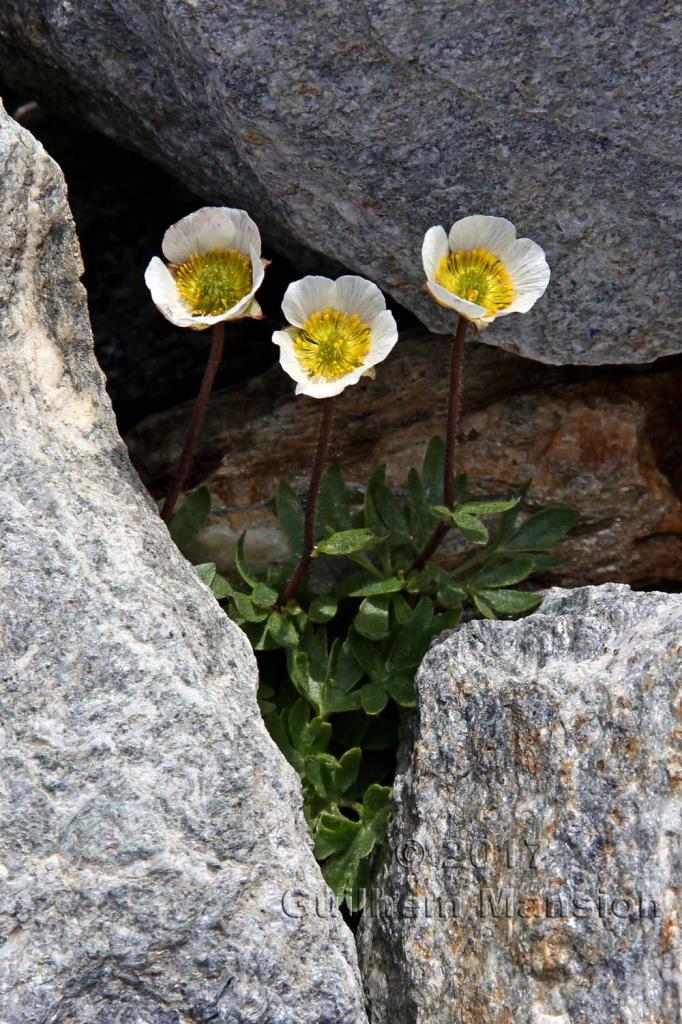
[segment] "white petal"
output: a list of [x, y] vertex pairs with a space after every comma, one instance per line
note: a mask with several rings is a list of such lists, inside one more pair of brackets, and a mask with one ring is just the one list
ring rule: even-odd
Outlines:
[[480, 306], [452, 293], [443, 287], [430, 280], [427, 284], [428, 290], [439, 303], [447, 308], [454, 309], [466, 318], [470, 320], [475, 320], [486, 315], [486, 309]]
[[285, 293], [282, 303], [282, 309], [288, 322], [297, 327], [301, 327], [311, 314], [333, 305], [333, 299], [335, 295], [334, 282], [326, 277], [316, 276], [308, 276], [290, 284]]
[[303, 394], [317, 399], [333, 397], [341, 393], [346, 387], [358, 382], [362, 375], [362, 371], [355, 371], [335, 381], [319, 381], [308, 379], [304, 382], [299, 383], [296, 388], [296, 394]]
[[473, 215], [461, 219], [453, 224], [449, 236], [449, 245], [453, 252], [470, 251], [476, 248], [483, 248], [502, 259], [506, 254], [516, 239], [516, 230], [513, 224], [505, 218], [481, 215]]
[[[160, 258], [154, 257], [150, 262], [145, 273], [145, 282], [151, 293], [152, 299], [158, 310], [171, 322], [180, 327], [186, 327], [195, 326], [193, 317], [178, 293], [175, 281], [170, 271]], [[203, 324], [196, 329], [202, 329], [209, 324]]]
[[260, 257], [261, 247], [260, 235], [256, 225], [245, 211], [223, 207], [205, 207], [182, 219], [167, 229], [162, 244], [162, 251], [168, 261], [174, 263], [184, 263], [195, 253], [203, 253], [216, 249], [236, 249], [248, 256], [254, 250]]
[[398, 339], [398, 331], [395, 319], [390, 311], [386, 310], [381, 313], [370, 323], [371, 337], [371, 348], [363, 364], [364, 369], [374, 366], [385, 359], [395, 345]]
[[292, 340], [288, 330], [278, 330], [272, 333], [272, 342], [279, 347], [285, 346], [286, 347]]
[[254, 248], [248, 251], [248, 255], [251, 261], [253, 278], [252, 279], [252, 292], [256, 292], [264, 280], [265, 270], [270, 264], [270, 261], [263, 261], [260, 256], [257, 250]]
[[425, 274], [430, 281], [434, 279], [436, 270], [442, 259], [448, 255], [450, 250], [447, 234], [442, 226], [434, 226], [429, 228], [425, 235], [422, 248], [422, 257]]
[[357, 314], [364, 323], [369, 325], [370, 321], [381, 313], [386, 310], [386, 302], [379, 288], [372, 282], [357, 275], [345, 275], [337, 279], [335, 283], [335, 295], [332, 306], [336, 309], [349, 314]]
[[308, 378], [295, 352], [294, 340], [288, 330], [280, 330], [273, 333], [272, 341], [280, 347], [280, 364], [283, 370], [296, 382], [307, 382]]
[[515, 297], [511, 304], [498, 314], [505, 315], [511, 312], [528, 312], [545, 291], [550, 279], [550, 269], [543, 250], [538, 244], [528, 239], [519, 239], [513, 247], [505, 265], [514, 285]]

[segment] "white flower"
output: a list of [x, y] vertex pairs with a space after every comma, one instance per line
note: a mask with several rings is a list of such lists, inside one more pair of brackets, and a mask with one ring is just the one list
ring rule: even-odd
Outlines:
[[347, 386], [355, 383], [386, 357], [396, 343], [398, 335], [396, 323], [378, 287], [364, 278], [348, 275], [334, 281], [321, 276], [308, 276], [289, 285], [283, 298], [282, 309], [291, 327], [273, 333], [273, 342], [280, 347], [280, 362], [283, 369], [297, 382], [296, 393], [318, 398], [330, 397], [341, 393]]
[[257, 226], [245, 211], [221, 207], [205, 207], [179, 220], [165, 232], [161, 249], [169, 265], [155, 256], [146, 269], [145, 280], [157, 308], [169, 320], [177, 326], [203, 330], [218, 322], [246, 317], [263, 317], [260, 308], [253, 297], [262, 283], [267, 262], [261, 259], [261, 240]]
[[426, 233], [423, 244], [422, 255], [428, 290], [440, 305], [453, 309], [482, 329], [498, 317], [514, 312], [527, 313], [546, 290], [550, 276], [550, 270], [541, 247], [529, 239], [517, 239], [515, 225], [503, 218], [473, 214], [454, 223], [448, 236], [442, 226], [431, 227]]

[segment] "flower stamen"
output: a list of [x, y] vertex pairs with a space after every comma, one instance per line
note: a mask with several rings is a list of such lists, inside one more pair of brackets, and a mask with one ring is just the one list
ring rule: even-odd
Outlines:
[[309, 378], [330, 381], [338, 380], [362, 365], [370, 351], [371, 339], [371, 330], [356, 313], [350, 314], [330, 308], [326, 308], [313, 314], [304, 322], [303, 327], [294, 331], [294, 349], [299, 361]]
[[496, 313], [505, 308], [513, 301], [515, 294], [512, 279], [502, 262], [487, 249], [478, 248], [470, 251], [451, 252], [441, 259], [434, 276], [436, 282], [450, 292], [484, 308], [488, 314]]
[[237, 250], [215, 249], [205, 253], [195, 253], [183, 264], [171, 267], [180, 296], [195, 316], [214, 316], [227, 312], [252, 289], [253, 271], [250, 259]]

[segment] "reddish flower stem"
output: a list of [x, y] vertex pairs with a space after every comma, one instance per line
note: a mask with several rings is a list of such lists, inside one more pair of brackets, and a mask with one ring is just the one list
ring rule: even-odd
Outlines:
[[219, 366], [222, 359], [224, 342], [224, 322], [220, 321], [213, 326], [211, 348], [198, 395], [194, 405], [190, 424], [181, 455], [161, 512], [161, 517], [165, 523], [170, 521], [190, 470], [199, 437], [203, 428], [208, 402]]
[[315, 542], [316, 513], [320, 487], [331, 436], [334, 410], [334, 397], [322, 399], [322, 415], [317, 447], [312, 468], [305, 515], [303, 552], [297, 567], [280, 601], [280, 607], [284, 607], [296, 594], [312, 559]]
[[[449, 401], [446, 435], [446, 455], [444, 473], [444, 503], [448, 508], [452, 507], [454, 499], [454, 481], [456, 457], [458, 446], [461, 412], [461, 397], [463, 370], [463, 350], [468, 321], [460, 315], [457, 329], [452, 346]], [[409, 570], [421, 571], [437, 550], [450, 528], [446, 522], [440, 522]]]

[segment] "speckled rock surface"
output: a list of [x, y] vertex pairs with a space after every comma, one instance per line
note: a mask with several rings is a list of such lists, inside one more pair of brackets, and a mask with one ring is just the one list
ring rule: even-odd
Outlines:
[[256, 668], [250, 648], [172, 545], [120, 442], [92, 349], [78, 249], [59, 168], [0, 110], [0, 549], [0, 1020], [5, 1024], [193, 1024], [210, 1021], [234, 1024], [362, 1024], [365, 1019], [352, 938], [338, 915], [291, 919], [282, 910], [282, 897], [288, 890], [323, 886], [302, 819], [298, 781], [265, 733], [255, 702]]
[[672, 1024], [680, 1021], [680, 920], [682, 784], [682, 596], [635, 592], [615, 584], [570, 591], [550, 590], [539, 612], [520, 622], [472, 622], [434, 644], [418, 675], [419, 712], [414, 724], [415, 746], [398, 777], [389, 855], [373, 890], [361, 944], [373, 1024]]
[[101, 130], [153, 157], [207, 199], [248, 206], [270, 241], [283, 248], [293, 239], [373, 279], [432, 326], [444, 329], [451, 321], [421, 294], [420, 244], [425, 228], [474, 212], [506, 215], [545, 248], [554, 274], [548, 294], [528, 316], [504, 318], [483, 336], [486, 342], [550, 363], [645, 362], [682, 348], [673, 296], [680, 291], [678, 163], [677, 8], [663, 0], [602, 0], [563, 9], [548, 1], [527, 8], [511, 0], [474, 7], [463, 0], [330, 0], [293, 6], [288, 0], [225, 3], [221, 0], [91, 0], [86, 4], [56, 4], [49, 0], [0, 0], [0, 64], [13, 83], [31, 83], [54, 103], [83, 115]]

